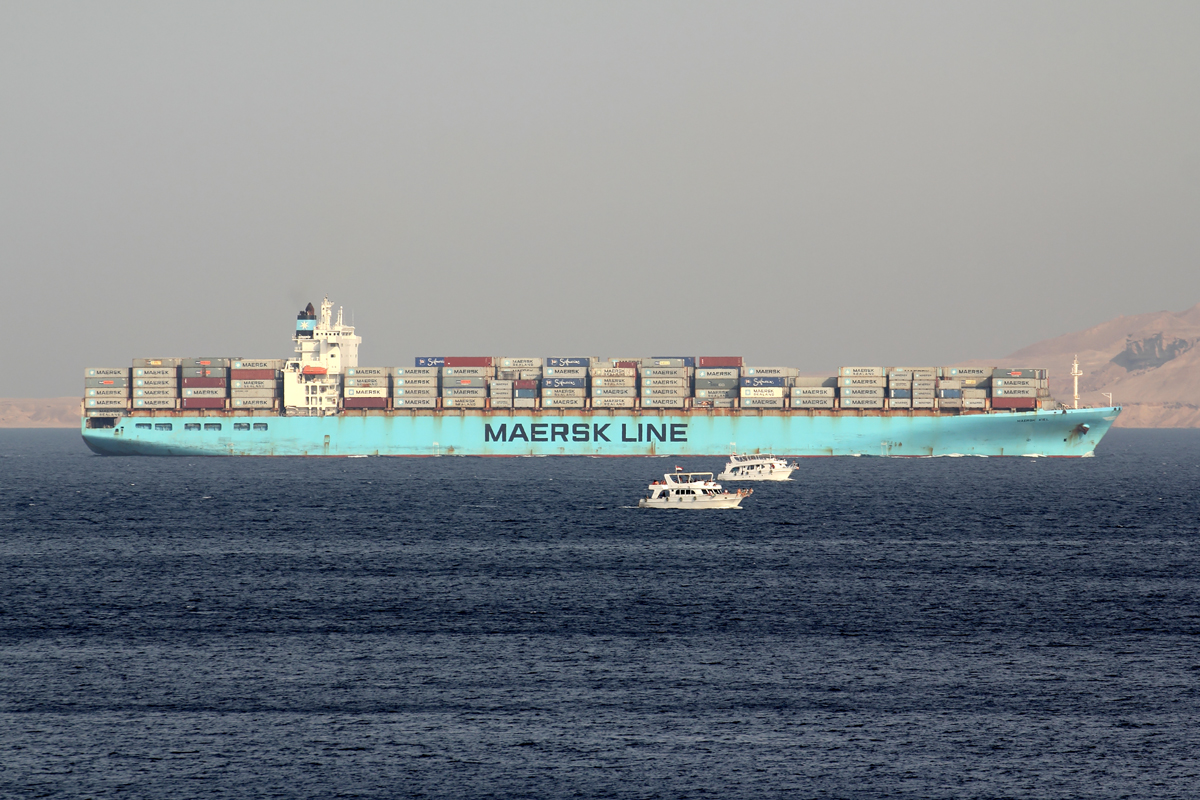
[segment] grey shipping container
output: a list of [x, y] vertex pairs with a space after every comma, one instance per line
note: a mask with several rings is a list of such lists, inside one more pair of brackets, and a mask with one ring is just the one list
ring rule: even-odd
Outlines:
[[95, 378], [85, 378], [85, 388], [104, 388], [125, 387], [129, 386], [129, 377], [95, 377]]
[[912, 408], [917, 409], [933, 409], [935, 401], [933, 397], [918, 397], [914, 396], [912, 400]]
[[133, 391], [133, 397], [166, 397], [173, 398], [179, 395], [174, 388], [135, 388]]
[[591, 390], [592, 397], [635, 397], [639, 395], [636, 387], [622, 386], [596, 386], [594, 383]]
[[796, 408], [833, 408], [834, 400], [833, 396], [804, 396], [798, 397], [793, 395], [790, 400], [791, 407]]
[[175, 379], [178, 374], [178, 370], [174, 368], [159, 367], [157, 368], [134, 368], [132, 372], [134, 378], [166, 378]]
[[681, 408], [685, 406], [685, 397], [653, 396], [655, 397], [643, 397], [640, 405], [644, 408]]
[[962, 397], [965, 399], [981, 399], [986, 398], [988, 394], [987, 390], [979, 389], [968, 389], [966, 388], [962, 390]]
[[187, 368], [203, 367], [224, 368], [228, 368], [231, 359], [223, 357], [200, 357], [196, 358], [186, 358], [182, 359], [181, 366]]
[[738, 398], [740, 395], [740, 390], [736, 388], [729, 389], [697, 389], [694, 396], [699, 399], [727, 399]]
[[402, 397], [397, 396], [393, 400], [393, 407], [398, 409], [403, 408], [413, 409], [420, 408], [435, 408], [439, 399], [433, 396], [427, 397], [406, 396]]
[[592, 387], [636, 387], [638, 382], [636, 377], [593, 377], [591, 383]]
[[221, 367], [182, 367], [180, 371], [182, 377], [186, 378], [193, 377], [228, 377], [228, 369]]
[[881, 395], [874, 397], [865, 397], [861, 396], [853, 397], [841, 397], [840, 404], [842, 408], [883, 408], [883, 397]]
[[840, 367], [837, 374], [841, 377], [885, 377], [885, 369], [882, 367]]
[[437, 379], [440, 375], [440, 368], [436, 367], [405, 367], [401, 368], [395, 368], [392, 373], [395, 376], [409, 378], [430, 378]]
[[177, 405], [177, 400], [174, 398], [136, 398], [133, 403], [133, 408], [161, 408], [174, 409]]
[[937, 405], [941, 408], [963, 408], [963, 400], [960, 398], [940, 398]]
[[501, 408], [513, 408], [513, 399], [510, 394], [509, 396], [502, 397], [492, 396], [490, 399], [490, 404], [492, 408], [500, 409]]
[[513, 408], [535, 408], [537, 403], [537, 399], [533, 397], [513, 397]]
[[95, 367], [85, 369], [84, 374], [85, 378], [123, 377], [128, 378], [130, 373], [130, 369], [122, 367], [107, 368]]
[[591, 403], [593, 408], [633, 408], [635, 404], [635, 397], [611, 397], [613, 396], [597, 397], [593, 396]]
[[694, 388], [698, 390], [703, 389], [735, 389], [739, 387], [739, 378], [710, 379], [702, 378], [697, 378], [694, 384]]
[[744, 396], [740, 398], [740, 406], [743, 408], [784, 408], [784, 397], [748, 397]]
[[695, 377], [698, 379], [733, 379], [736, 381], [740, 376], [741, 368], [704, 368], [695, 370]]
[[114, 387], [110, 388], [85, 388], [85, 396], [90, 397], [107, 397], [111, 398], [118, 397], [130, 397], [130, 390], [128, 387]]
[[640, 363], [643, 370], [649, 368], [682, 368], [687, 367], [687, 361], [683, 358], [667, 358], [643, 358]]
[[542, 374], [547, 377], [572, 378], [587, 378], [589, 373], [589, 368], [585, 367], [549, 367], [542, 370]]
[[936, 388], [936, 380], [932, 379], [914, 379], [912, 382], [912, 387], [914, 390], [925, 389], [929, 389], [931, 390]]
[[278, 384], [274, 381], [268, 380], [231, 380], [231, 389], [276, 389]]
[[832, 387], [792, 386], [789, 391], [792, 397], [824, 397], [833, 398], [836, 392], [836, 388]]
[[834, 377], [810, 376], [795, 376], [792, 381], [792, 385], [798, 387], [836, 387], [838, 378]]
[[542, 407], [569, 408], [584, 408], [586, 400], [584, 397], [552, 397], [543, 395], [542, 400]]
[[269, 399], [278, 396], [274, 389], [232, 389], [229, 395], [233, 398], [265, 398]]
[[985, 398], [963, 398], [963, 408], [978, 409], [986, 408], [986, 404], [987, 402]]
[[838, 387], [886, 387], [888, 379], [885, 377], [869, 377], [854, 376], [850, 377], [840, 377], [838, 380]]
[[422, 398], [435, 398], [439, 396], [439, 389], [435, 387], [400, 387], [393, 389], [393, 397]]
[[487, 379], [483, 377], [444, 377], [442, 383], [444, 389], [457, 388], [482, 388], [487, 386]]
[[911, 398], [898, 398], [895, 397], [889, 398], [888, 403], [889, 407], [893, 409], [911, 409], [912, 405]]
[[177, 357], [161, 357], [159, 358], [135, 358], [132, 362], [132, 367], [146, 367], [150, 368], [161, 367], [168, 367], [172, 368], [179, 367], [184, 359]]
[[442, 402], [443, 408], [484, 408], [486, 404], [486, 397], [478, 396], [480, 397], [443, 397]]
[[214, 398], [222, 398], [226, 396], [226, 388], [191, 388], [185, 387], [182, 391], [182, 396], [186, 398], [192, 397], [199, 398], [205, 397]]
[[459, 397], [464, 398], [474, 397], [479, 398], [487, 397], [487, 391], [486, 387], [444, 387], [442, 394], [443, 398]]
[[133, 386], [146, 388], [149, 387], [173, 387], [178, 385], [178, 379], [174, 377], [150, 377], [146, 378], [133, 378]]
[[286, 364], [286, 359], [233, 359], [230, 365], [232, 369], [265, 369], [282, 370]]
[[542, 370], [520, 370], [517, 375], [517, 379], [522, 380], [540, 380], [542, 377]]
[[489, 383], [489, 387], [494, 391], [511, 391], [514, 386], [514, 380], [505, 380], [494, 380]]
[[945, 390], [962, 389], [962, 383], [960, 380], [952, 379], [939, 379], [937, 382], [937, 388]]
[[998, 368], [992, 370], [992, 375], [993, 379], [1000, 378], [1021, 378], [1040, 379], [1046, 377], [1044, 369], [1026, 368]]

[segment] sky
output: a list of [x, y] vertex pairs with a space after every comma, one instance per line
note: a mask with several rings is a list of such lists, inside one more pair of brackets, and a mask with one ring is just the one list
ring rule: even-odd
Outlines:
[[360, 365], [401, 366], [419, 355], [572, 356], [743, 355], [749, 363], [824, 371], [843, 365], [943, 364], [992, 357], [1121, 315], [1188, 308], [1200, 300], [1200, 5], [1193, 2], [486, 2], [28, 3], [0, 0], [0, 288], [9, 342], [0, 358], [0, 398], [81, 394], [82, 369], [156, 356], [287, 357], [296, 311], [328, 294], [363, 336]]

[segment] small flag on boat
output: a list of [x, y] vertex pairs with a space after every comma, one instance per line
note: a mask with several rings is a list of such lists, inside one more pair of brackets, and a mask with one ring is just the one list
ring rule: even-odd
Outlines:
[[681, 467], [677, 465], [675, 467], [675, 471], [680, 472], [682, 471], [682, 467]]

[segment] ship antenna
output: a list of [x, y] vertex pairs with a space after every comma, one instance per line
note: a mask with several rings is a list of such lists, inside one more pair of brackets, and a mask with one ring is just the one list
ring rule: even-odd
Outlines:
[[1074, 360], [1071, 374], [1074, 379], [1074, 408], [1079, 409], [1079, 379], [1083, 374], [1079, 367], [1078, 357], [1076, 353]]

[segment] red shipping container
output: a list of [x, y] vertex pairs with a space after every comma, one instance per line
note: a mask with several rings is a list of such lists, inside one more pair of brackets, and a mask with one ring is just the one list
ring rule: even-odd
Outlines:
[[538, 381], [534, 380], [513, 380], [513, 389], [536, 389], [537, 387]]
[[998, 397], [992, 399], [992, 407], [998, 409], [1032, 409], [1036, 408], [1036, 398], [1030, 397]]
[[182, 384], [185, 387], [198, 388], [222, 388], [226, 387], [226, 378], [204, 377], [206, 378], [182, 378]]
[[614, 366], [618, 368], [632, 368], [637, 369], [639, 366], [639, 362], [635, 361], [617, 361]]
[[344, 398], [344, 407], [348, 409], [361, 408], [386, 408], [387, 398], [379, 397], [380, 398], [365, 397], [363, 398]]
[[726, 357], [698, 357], [697, 366], [703, 368], [739, 368], [743, 366], [743, 358], [739, 356], [730, 356]]
[[276, 371], [272, 369], [230, 369], [230, 378], [240, 380], [276, 380]]
[[187, 409], [224, 409], [226, 400], [223, 398], [182, 398], [182, 408]]
[[443, 366], [448, 367], [489, 367], [493, 365], [493, 357], [445, 357]]

